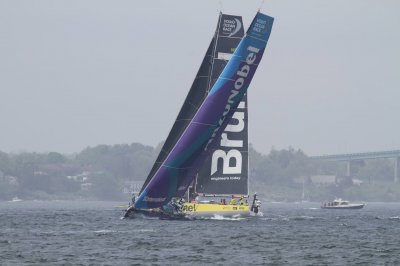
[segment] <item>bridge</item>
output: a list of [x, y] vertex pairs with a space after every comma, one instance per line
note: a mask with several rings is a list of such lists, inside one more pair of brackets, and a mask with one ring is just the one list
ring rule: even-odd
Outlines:
[[390, 150], [388, 151], [371, 152], [359, 153], [355, 153], [341, 154], [331, 155], [309, 156], [310, 159], [318, 160], [337, 161], [347, 161], [347, 176], [351, 176], [351, 171], [350, 173], [351, 165], [351, 161], [368, 160], [373, 159], [394, 158], [394, 182], [399, 182], [399, 176], [400, 154], [400, 150]]

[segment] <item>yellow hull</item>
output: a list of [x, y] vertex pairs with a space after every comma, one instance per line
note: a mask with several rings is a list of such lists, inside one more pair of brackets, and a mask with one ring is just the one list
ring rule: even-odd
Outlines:
[[245, 217], [250, 216], [250, 209], [248, 205], [225, 205], [219, 204], [197, 203], [185, 203], [183, 206], [183, 212], [189, 216], [200, 217], [212, 217], [216, 216], [231, 217]]

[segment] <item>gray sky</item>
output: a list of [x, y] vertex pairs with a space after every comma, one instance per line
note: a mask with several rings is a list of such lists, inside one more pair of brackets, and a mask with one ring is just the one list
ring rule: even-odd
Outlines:
[[[39, 152], [56, 151], [64, 153], [78, 152], [88, 146], [137, 142], [154, 146], [166, 137], [189, 89], [216, 27], [220, 3], [215, 0], [190, 1], [184, 0], [152, 1], [38, 1], [0, 0], [0, 150], [7, 152], [34, 151]], [[383, 150], [400, 148], [400, 14], [400, 0], [338, 0], [334, 1], [312, 0], [266, 0], [262, 11], [276, 18], [266, 53], [249, 89], [250, 123], [250, 140], [259, 151], [267, 152], [273, 147], [280, 149], [290, 146], [303, 149], [308, 155]], [[221, 11], [230, 14], [242, 15], [246, 29], [262, 1], [224, 0]]]

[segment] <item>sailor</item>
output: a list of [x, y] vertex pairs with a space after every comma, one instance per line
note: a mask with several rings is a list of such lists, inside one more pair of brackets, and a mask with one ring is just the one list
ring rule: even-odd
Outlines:
[[243, 196], [241, 196], [239, 202], [240, 205], [244, 205]]
[[230, 205], [236, 205], [236, 198], [235, 200], [234, 195], [232, 195], [232, 197], [230, 201]]

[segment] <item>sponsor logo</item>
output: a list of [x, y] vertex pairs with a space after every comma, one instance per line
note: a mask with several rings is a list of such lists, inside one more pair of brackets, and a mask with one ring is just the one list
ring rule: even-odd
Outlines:
[[[222, 132], [220, 145], [224, 147], [232, 147], [232, 149], [227, 152], [223, 150], [215, 150], [212, 156], [211, 171], [211, 175], [217, 172], [219, 159], [223, 159], [223, 174], [240, 174], [242, 170], [242, 156], [239, 150], [235, 149], [236, 148], [243, 147], [243, 140], [234, 140], [228, 138], [228, 132], [239, 132], [243, 130], [245, 125], [244, 118], [244, 112], [234, 112], [232, 118], [239, 122], [235, 125], [228, 125], [223, 134]], [[259, 49], [249, 45], [247, 49], [249, 52], [246, 58], [245, 63], [237, 72], [237, 77], [234, 84], [234, 88], [232, 89], [223, 113], [212, 135], [205, 148], [206, 151], [209, 146], [215, 139], [216, 135], [231, 109], [232, 104], [234, 104], [234, 98], [243, 86], [252, 66], [256, 59]], [[239, 104], [238, 109], [245, 108], [244, 103]], [[231, 166], [230, 163], [233, 159], [235, 161], [235, 165]]]
[[192, 212], [196, 211], [198, 207], [197, 208], [196, 204], [192, 204], [194, 205], [183, 205], [182, 210], [184, 212]]
[[231, 19], [224, 19], [222, 25], [222, 34], [227, 35], [229, 36], [227, 37], [231, 37], [238, 33], [242, 27], [242, 24], [239, 19], [235, 18]]
[[211, 177], [211, 180], [216, 181], [220, 181], [235, 180], [239, 180], [242, 178], [239, 176], [222, 176], [224, 177], [219, 176], [217, 177]]
[[163, 202], [167, 199], [165, 197], [163, 198], [154, 198], [145, 196], [143, 200], [143, 201], [148, 202]]
[[[242, 155], [240, 151], [236, 149], [231, 149], [227, 152], [225, 151], [228, 148], [243, 148], [243, 140], [234, 140], [235, 133], [239, 133], [243, 131], [245, 127], [245, 120], [244, 122], [245, 115], [244, 111], [237, 111], [233, 114], [232, 118], [238, 122], [235, 124], [228, 124], [225, 129], [221, 136], [220, 147], [224, 147], [225, 150], [219, 149], [215, 150], [212, 156], [211, 175], [215, 174], [218, 170], [218, 161], [222, 158], [223, 164], [222, 174], [242, 174]], [[240, 180], [240, 177], [225, 177], [225, 180]], [[238, 107], [238, 109], [245, 109], [245, 102], [241, 102]], [[224, 177], [212, 177], [211, 180], [224, 180]]]
[[266, 20], [260, 19], [262, 18], [257, 18], [253, 28], [253, 31], [260, 34], [261, 35], [263, 31], [265, 31], [266, 24]]

